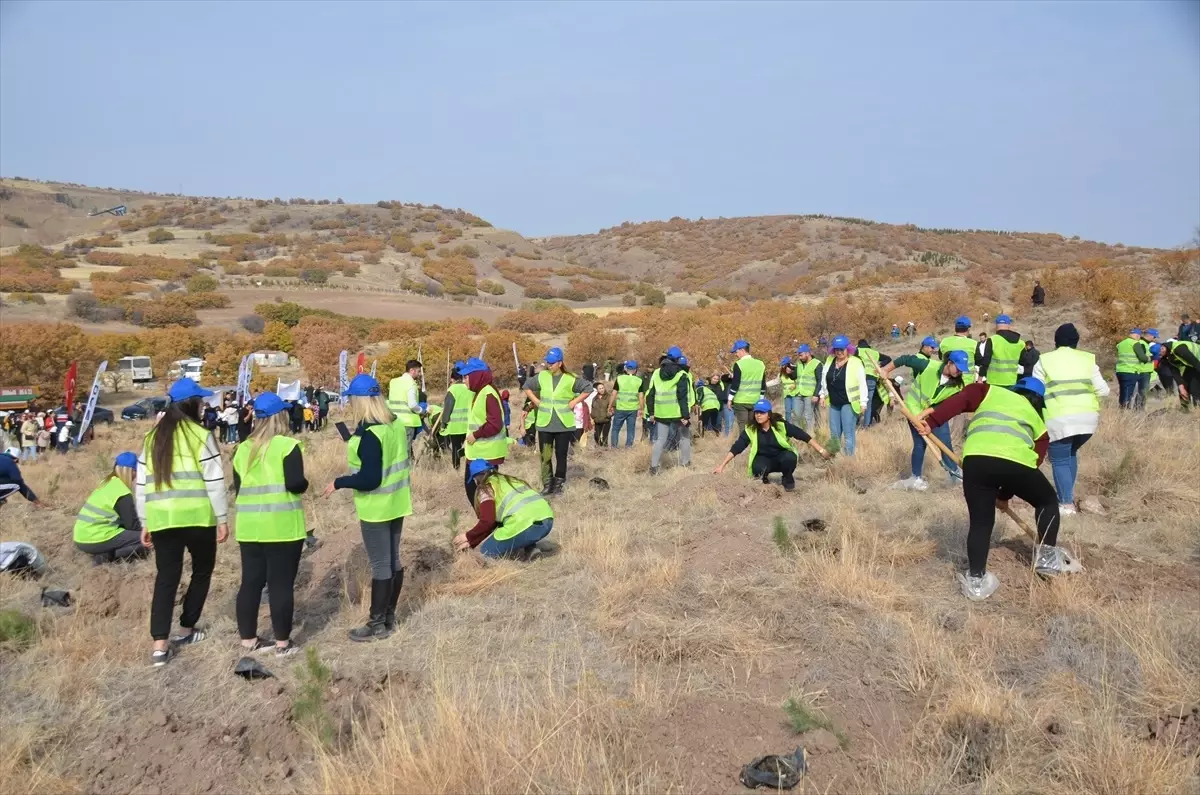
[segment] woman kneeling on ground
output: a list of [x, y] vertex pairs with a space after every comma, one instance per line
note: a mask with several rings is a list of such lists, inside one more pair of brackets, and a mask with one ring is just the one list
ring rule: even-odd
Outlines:
[[93, 562], [98, 565], [116, 560], [128, 560], [143, 556], [150, 550], [141, 541], [141, 525], [138, 519], [133, 494], [137, 465], [137, 455], [133, 452], [123, 452], [117, 456], [112, 471], [91, 494], [80, 510], [72, 532], [77, 549], [93, 556]]
[[455, 548], [462, 553], [477, 546], [482, 555], [493, 558], [518, 557], [531, 561], [540, 555], [536, 544], [550, 533], [553, 525], [553, 511], [549, 503], [524, 480], [499, 472], [487, 460], [477, 459], [469, 462], [468, 474], [476, 484], [473, 506], [479, 520], [473, 528], [455, 537], [453, 541]]
[[372, 576], [369, 617], [365, 626], [350, 630], [350, 640], [364, 642], [389, 637], [395, 628], [397, 606], [404, 575], [399, 552], [404, 517], [412, 514], [407, 426], [394, 418], [376, 380], [367, 374], [359, 374], [350, 383], [345, 395], [349, 397], [347, 416], [356, 429], [347, 446], [347, 456], [351, 474], [339, 477], [327, 486], [322, 496], [328, 497], [335, 489], [354, 489], [354, 503]]
[[789, 440], [794, 439], [806, 443], [825, 459], [830, 459], [830, 454], [801, 428], [786, 422], [781, 416], [773, 412], [770, 400], [760, 399], [753, 406], [753, 421], [738, 437], [720, 465], [714, 470], [714, 474], [721, 474], [729, 463], [739, 454], [749, 448], [748, 474], [767, 483], [770, 472], [781, 472], [783, 488], [789, 492], [795, 489], [794, 472], [798, 462], [798, 457]]
[[[276, 394], [268, 391], [254, 399], [255, 426], [247, 442], [239, 444], [232, 458], [236, 512], [235, 535], [241, 553], [242, 577], [236, 600], [236, 614], [241, 646], [250, 652], [274, 648], [277, 656], [282, 657], [299, 652], [299, 647], [290, 640], [294, 613], [294, 586], [306, 535], [305, 517], [300, 496], [308, 490], [300, 442], [287, 435], [289, 428], [288, 405]], [[264, 585], [268, 587], [268, 597], [275, 643], [257, 637], [258, 614]]]

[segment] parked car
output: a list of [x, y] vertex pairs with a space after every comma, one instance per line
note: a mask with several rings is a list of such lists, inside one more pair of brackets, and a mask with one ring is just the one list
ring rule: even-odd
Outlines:
[[[99, 406], [95, 406], [93, 411], [92, 424], [105, 423], [111, 423], [115, 420], [114, 413], [110, 409]], [[56, 425], [61, 425], [69, 416], [67, 411], [65, 405], [61, 405], [52, 412], [55, 417]]]
[[165, 410], [170, 401], [166, 396], [160, 397], [146, 398], [122, 409], [120, 417], [124, 420], [138, 420], [152, 418], [160, 411]]

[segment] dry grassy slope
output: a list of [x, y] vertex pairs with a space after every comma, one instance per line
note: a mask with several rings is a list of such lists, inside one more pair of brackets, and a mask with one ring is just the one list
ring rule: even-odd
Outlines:
[[752, 284], [778, 286], [812, 273], [822, 274], [859, 268], [864, 272], [915, 262], [940, 254], [952, 259], [937, 267], [953, 272], [965, 267], [1020, 263], [1024, 266], [1050, 266], [1092, 257], [1136, 261], [1151, 251], [1066, 238], [1053, 234], [920, 229], [910, 225], [902, 226], [815, 216], [763, 216], [689, 221], [683, 219], [623, 225], [587, 235], [540, 238], [534, 241], [561, 257], [587, 265], [599, 265], [638, 278], [691, 289], [742, 287]]
[[[401, 552], [407, 569], [403, 628], [388, 642], [365, 648], [347, 641], [345, 631], [364, 618], [367, 575], [349, 496], [305, 497], [308, 519], [325, 545], [304, 562], [297, 591], [298, 638], [333, 669], [322, 699], [330, 731], [323, 747], [291, 715], [305, 682], [302, 663], [264, 660], [279, 678], [253, 685], [236, 679], [232, 602], [239, 571], [234, 541], [222, 547], [204, 621], [213, 636], [158, 673], [146, 668], [146, 624], [153, 563], [95, 569], [70, 546], [72, 516], [117, 450], [134, 445], [141, 427], [100, 428], [94, 448], [26, 467], [28, 481], [55, 507], [40, 515], [18, 498], [3, 508], [4, 536], [34, 542], [53, 567], [44, 584], [70, 588], [78, 602], [71, 610], [39, 608], [39, 583], [0, 579], [0, 606], [36, 617], [37, 642], [24, 651], [1, 645], [0, 791], [429, 792], [533, 791], [735, 792], [738, 768], [753, 757], [807, 746], [812, 770], [798, 792], [939, 792], [1184, 793], [1200, 786], [1200, 650], [1200, 529], [1192, 519], [1200, 508], [1192, 477], [1200, 463], [1194, 419], [1156, 401], [1149, 416], [1122, 416], [1106, 407], [1101, 432], [1083, 451], [1079, 496], [1102, 496], [1109, 513], [1068, 519], [1063, 537], [1088, 566], [1087, 574], [1047, 584], [1030, 575], [1029, 543], [1007, 520], [998, 524], [990, 566], [1003, 586], [987, 603], [969, 604], [958, 595], [953, 574], [964, 565], [965, 508], [957, 491], [936, 471], [926, 495], [886, 490], [908, 465], [908, 434], [897, 416], [860, 438], [859, 458], [818, 466], [805, 454], [796, 495], [746, 480], [736, 465], [722, 477], [706, 474], [724, 453], [724, 441], [700, 440], [692, 471], [670, 466], [655, 480], [645, 476], [649, 450], [580, 449], [571, 463], [569, 491], [555, 502], [557, 555], [531, 566], [453, 558], [447, 540], [469, 515], [458, 476], [443, 463], [420, 462], [414, 477], [415, 514], [406, 523]], [[329, 433], [310, 438], [305, 457], [315, 492], [344, 468], [342, 445]], [[780, 705], [790, 697], [817, 709], [847, 741], [823, 730], [792, 734]], [[517, 450], [509, 469], [534, 480], [535, 458]], [[771, 540], [777, 521], [789, 539], [779, 548]], [[609, 492], [586, 485], [593, 475], [608, 479]]]

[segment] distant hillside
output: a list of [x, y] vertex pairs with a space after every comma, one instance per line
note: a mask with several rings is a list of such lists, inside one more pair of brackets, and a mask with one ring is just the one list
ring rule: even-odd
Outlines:
[[534, 239], [535, 243], [562, 259], [588, 266], [602, 267], [633, 280], [646, 279], [670, 288], [729, 297], [749, 295], [757, 297], [825, 294], [833, 285], [879, 286], [979, 269], [1002, 274], [1100, 259], [1132, 264], [1143, 262], [1158, 250], [1106, 245], [1053, 234], [919, 228], [911, 225], [889, 225], [860, 219], [807, 215], [686, 220], [678, 218], [663, 222], [627, 223], [592, 234]]

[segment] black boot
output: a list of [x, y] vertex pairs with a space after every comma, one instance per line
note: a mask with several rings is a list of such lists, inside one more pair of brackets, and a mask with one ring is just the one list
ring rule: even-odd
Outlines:
[[392, 631], [385, 626], [385, 617], [394, 579], [387, 579], [377, 580], [373, 579], [371, 585], [371, 598], [368, 621], [365, 626], [354, 629], [349, 632], [349, 636], [352, 641], [364, 642], [387, 638]]
[[562, 489], [562, 480], [556, 477], [552, 477], [548, 480], [547, 484], [541, 493], [544, 496], [548, 496], [560, 493]]
[[384, 622], [386, 630], [390, 631], [394, 630], [396, 621], [396, 608], [403, 583], [404, 575], [404, 569], [402, 568], [394, 573], [391, 583], [391, 590], [389, 598], [388, 607], [385, 613], [385, 618]]

